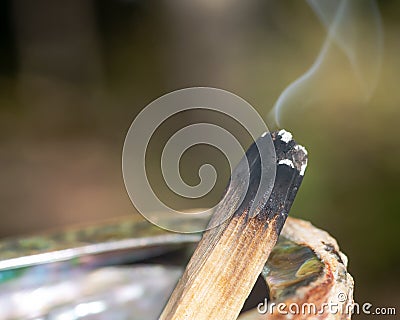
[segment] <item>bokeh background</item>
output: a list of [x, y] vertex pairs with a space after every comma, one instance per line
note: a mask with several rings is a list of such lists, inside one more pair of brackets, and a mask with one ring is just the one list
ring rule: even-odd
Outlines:
[[[327, 34], [323, 25], [310, 7], [303, 1], [234, 0], [152, 1], [130, 0], [72, 0], [64, 1], [42, 0], [2, 0], [0, 7], [0, 237], [18, 236], [83, 222], [87, 223], [136, 212], [125, 191], [121, 171], [121, 153], [125, 135], [135, 115], [151, 101], [170, 91], [190, 86], [214, 86], [234, 92], [251, 103], [267, 121], [271, 129], [277, 125], [268, 115], [282, 91], [312, 65]], [[356, 281], [355, 299], [359, 302], [370, 302], [377, 306], [396, 306], [400, 312], [399, 236], [400, 220], [399, 200], [400, 192], [400, 91], [398, 87], [400, 78], [400, 6], [398, 1], [378, 1], [384, 34], [381, 70], [376, 89], [368, 100], [357, 99], [357, 83], [350, 78], [351, 68], [338, 51], [328, 65], [321, 80], [313, 84], [306, 98], [324, 95], [324, 99], [310, 104], [307, 108], [287, 108], [282, 126], [294, 133], [296, 140], [307, 146], [310, 156], [309, 168], [291, 214], [310, 221], [331, 233], [349, 257], [349, 268]], [[159, 150], [149, 154], [152, 167], [157, 171]], [[359, 35], [360, 49], [369, 47], [369, 36]], [[198, 115], [185, 115], [179, 121], [195, 122], [202, 118]], [[183, 171], [189, 172], [198, 156], [194, 154]], [[188, 174], [187, 178], [196, 180], [196, 175]], [[217, 189], [215, 199], [222, 193]]]

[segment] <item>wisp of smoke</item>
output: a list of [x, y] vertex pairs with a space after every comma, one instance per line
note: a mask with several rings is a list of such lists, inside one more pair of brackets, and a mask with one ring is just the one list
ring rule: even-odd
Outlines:
[[281, 93], [272, 110], [272, 116], [278, 126], [282, 126], [283, 114], [293, 108], [305, 108], [316, 104], [320, 104], [334, 96], [340, 95], [341, 86], [333, 82], [331, 71], [346, 62], [339, 59], [336, 53], [338, 48], [343, 52], [349, 63], [358, 89], [356, 94], [358, 98], [367, 101], [376, 87], [381, 65], [383, 38], [381, 19], [377, 5], [374, 0], [306, 0], [326, 28], [327, 36], [314, 63], [305, 73], [292, 83]]

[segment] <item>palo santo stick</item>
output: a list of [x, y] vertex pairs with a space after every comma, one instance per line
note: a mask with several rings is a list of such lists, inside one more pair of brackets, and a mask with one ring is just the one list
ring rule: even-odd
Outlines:
[[[232, 217], [219, 226], [205, 232], [184, 273], [171, 296], [160, 318], [161, 319], [237, 319], [244, 303], [255, 283], [270, 253], [276, 242], [302, 180], [307, 161], [307, 154], [304, 148], [296, 144], [291, 138], [291, 134], [282, 130], [271, 134], [276, 152], [277, 163], [275, 183], [271, 194], [266, 204], [255, 217], [249, 218], [249, 212], [259, 185], [261, 172], [261, 164], [259, 150], [254, 143], [246, 153], [250, 168], [250, 175], [249, 186], [246, 191], [237, 186], [243, 186], [240, 182], [232, 180], [221, 204], [217, 209], [214, 215], [217, 219], [223, 215], [225, 210], [229, 210], [233, 203], [242, 193], [246, 193], [244, 200]], [[242, 167], [239, 163], [231, 178], [240, 180]], [[261, 137], [257, 143], [263, 143]]]

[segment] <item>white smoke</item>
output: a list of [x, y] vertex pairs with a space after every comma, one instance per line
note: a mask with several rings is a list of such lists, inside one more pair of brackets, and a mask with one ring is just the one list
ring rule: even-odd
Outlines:
[[354, 78], [347, 81], [356, 81], [358, 90], [356, 94], [359, 99], [368, 100], [374, 91], [379, 77], [382, 56], [383, 36], [380, 14], [376, 2], [372, 0], [306, 0], [327, 30], [327, 36], [313, 65], [300, 77], [289, 85], [280, 95], [272, 111], [276, 124], [281, 127], [285, 112], [294, 108], [303, 108], [324, 103], [328, 99], [341, 94], [340, 89], [348, 84], [338, 85], [332, 82], [331, 75], [332, 70], [339, 64], [343, 65], [346, 61], [341, 60], [337, 54], [337, 47], [342, 51], [350, 64]]

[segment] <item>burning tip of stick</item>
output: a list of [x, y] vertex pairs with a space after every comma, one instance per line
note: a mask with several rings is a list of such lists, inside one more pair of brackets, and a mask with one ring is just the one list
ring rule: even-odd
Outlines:
[[305, 147], [296, 143], [292, 138], [292, 134], [282, 129], [277, 134], [273, 133], [271, 134], [274, 140], [277, 158], [278, 165], [285, 165], [298, 170], [300, 175], [303, 177], [307, 166], [308, 158], [308, 153]]

